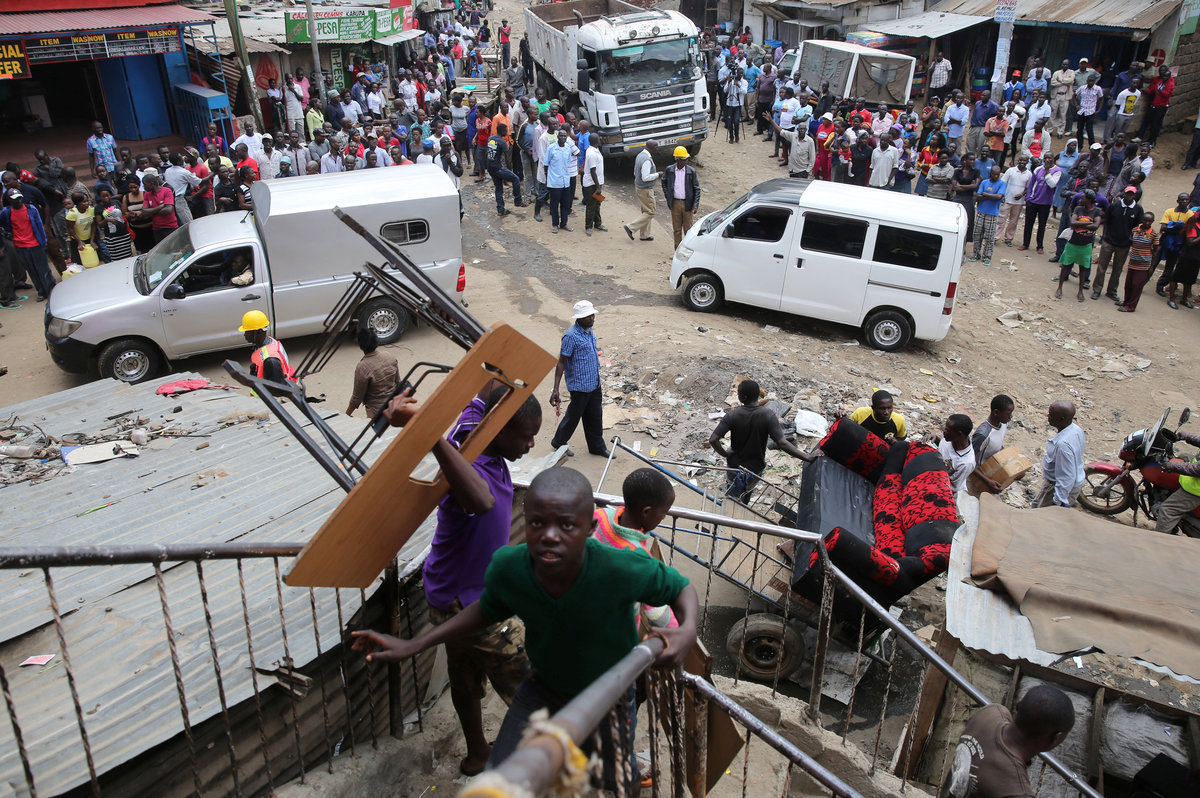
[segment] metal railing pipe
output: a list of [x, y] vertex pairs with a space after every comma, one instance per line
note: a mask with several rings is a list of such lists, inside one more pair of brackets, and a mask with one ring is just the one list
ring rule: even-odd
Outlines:
[[218, 542], [194, 544], [164, 544], [96, 546], [18, 547], [0, 547], [0, 568], [37, 568], [148, 563], [159, 563], [167, 561], [195, 561], [252, 558], [287, 557], [299, 554], [305, 544], [293, 543]]
[[716, 704], [729, 716], [745, 726], [748, 730], [799, 767], [815, 780], [831, 791], [833, 795], [845, 798], [862, 798], [860, 794], [780, 734], [769, 725], [752, 714], [701, 677], [685, 672], [681, 676], [689, 686]]
[[[638, 644], [624, 657], [550, 718], [550, 723], [563, 729], [576, 745], [582, 743], [602, 721], [613, 707], [664, 649], [664, 640], [652, 637]], [[565, 765], [563, 746], [550, 735], [536, 735], [524, 742], [493, 771], [509, 784], [520, 787], [537, 796], [543, 795], [555, 784]], [[473, 788], [469, 786], [459, 793], [459, 798], [479, 798], [496, 795], [490, 788]]]

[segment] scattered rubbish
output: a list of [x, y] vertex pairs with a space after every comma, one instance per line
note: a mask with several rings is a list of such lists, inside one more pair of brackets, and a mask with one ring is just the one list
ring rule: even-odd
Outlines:
[[929, 393], [923, 394], [923, 398], [926, 402], [933, 403], [937, 403], [941, 400], [936, 395]]
[[772, 334], [776, 334], [781, 332], [781, 329], [779, 327], [772, 325], [764, 325], [762, 329], [765, 333]]
[[39, 655], [31, 656], [27, 658], [19, 664], [19, 667], [32, 666], [43, 666], [47, 664], [55, 658], [56, 654], [45, 654], [43, 655]]
[[921, 372], [920, 373], [930, 376], [934, 376], [933, 372], [927, 369], [923, 368], [922, 368], [918, 370]]
[[1078, 377], [1082, 375], [1086, 372], [1086, 368], [1070, 367], [1066, 368], [1060, 369], [1061, 376], [1068, 378]]
[[144, 446], [148, 444], [149, 440], [149, 432], [143, 428], [133, 430], [130, 434], [130, 440], [135, 444], [139, 446]]
[[802, 436], [816, 438], [824, 438], [828, 431], [828, 421], [820, 414], [807, 410], [800, 409], [796, 411], [796, 415], [793, 423], [797, 434]]
[[1005, 326], [1011, 328], [1020, 326], [1024, 323], [1025, 319], [1019, 310], [1009, 310], [997, 317], [998, 321]]
[[0, 456], [19, 459], [28, 459], [34, 457], [36, 453], [36, 448], [30, 445], [11, 444], [0, 445]]
[[69, 465], [74, 466], [84, 464], [103, 462], [122, 457], [136, 457], [138, 453], [136, 445], [131, 441], [116, 441], [75, 447], [63, 452], [63, 459]]
[[642, 444], [640, 440], [635, 440], [632, 445], [633, 451], [641, 452]]

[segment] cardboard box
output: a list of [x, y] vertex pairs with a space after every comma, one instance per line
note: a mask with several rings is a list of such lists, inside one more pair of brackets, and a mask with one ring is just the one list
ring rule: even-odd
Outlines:
[[[1002, 490], [1026, 475], [1033, 467], [1034, 463], [1026, 457], [1015, 447], [1010, 447], [1005, 448], [984, 462], [979, 470], [989, 478], [999, 482]], [[968, 487], [970, 494], [977, 496], [986, 490], [977, 476], [972, 475], [968, 481]]]

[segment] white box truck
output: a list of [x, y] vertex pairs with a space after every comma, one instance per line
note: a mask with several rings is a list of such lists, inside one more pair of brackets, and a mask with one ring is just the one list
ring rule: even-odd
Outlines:
[[698, 31], [693, 21], [676, 11], [645, 10], [618, 0], [571, 0], [533, 5], [524, 11], [535, 68], [535, 85], [545, 89], [549, 98], [559, 100], [564, 114], [569, 111], [592, 123], [595, 141], [606, 156], [635, 156], [649, 139], [656, 139], [661, 147], [687, 146], [694, 155], [708, 134], [708, 97], [700, 62]]
[[[323, 332], [323, 321], [366, 261], [382, 264], [381, 254], [330, 212], [337, 205], [368, 229], [399, 245], [447, 294], [460, 300], [465, 283], [457, 191], [443, 170], [430, 164], [258, 181], [251, 188], [255, 212], [226, 212], [196, 219], [159, 242], [149, 253], [95, 267], [64, 281], [51, 292], [45, 315], [45, 337], [52, 360], [69, 373], [91, 372], [135, 384], [156, 376], [169, 361], [209, 352], [248, 347], [237, 328], [245, 311], [262, 310], [271, 321], [271, 335], [282, 340]], [[374, 327], [382, 343], [395, 342], [413, 322], [406, 310], [393, 300], [376, 295], [357, 308], [357, 324]]]
[[863, 97], [872, 110], [880, 103], [895, 106], [902, 106], [908, 101], [917, 60], [905, 54], [886, 51], [847, 42], [820, 40], [806, 40], [798, 48], [785, 53], [778, 65], [780, 73], [798, 82], [803, 78], [814, 91], [819, 90], [822, 83], [828, 82], [831, 93], [838, 97]]

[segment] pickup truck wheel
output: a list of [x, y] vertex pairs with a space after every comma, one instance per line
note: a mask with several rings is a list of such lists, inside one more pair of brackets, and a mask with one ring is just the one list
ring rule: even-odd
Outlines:
[[726, 640], [726, 652], [735, 660], [735, 668], [752, 679], [771, 680], [777, 675], [784, 679], [798, 669], [803, 661], [806, 649], [803, 636], [780, 616], [768, 613], [760, 613], [747, 616], [734, 624], [729, 630]]
[[407, 311], [395, 302], [389, 299], [378, 297], [363, 304], [359, 309], [358, 318], [359, 328], [368, 327], [374, 330], [381, 345], [391, 344], [400, 339], [411, 326], [411, 320]]
[[884, 351], [895, 351], [905, 346], [911, 338], [912, 332], [911, 324], [903, 314], [897, 311], [885, 310], [871, 315], [863, 325], [863, 334], [867, 344], [872, 347]]
[[141, 383], [157, 375], [160, 368], [160, 357], [156, 347], [149, 342], [137, 339], [120, 339], [106, 345], [101, 351], [98, 357], [98, 369], [101, 376], [114, 379], [131, 384]]
[[691, 310], [701, 312], [711, 312], [720, 308], [724, 301], [723, 292], [723, 287], [719, 279], [710, 274], [701, 274], [692, 277], [686, 282], [683, 296], [685, 305]]

